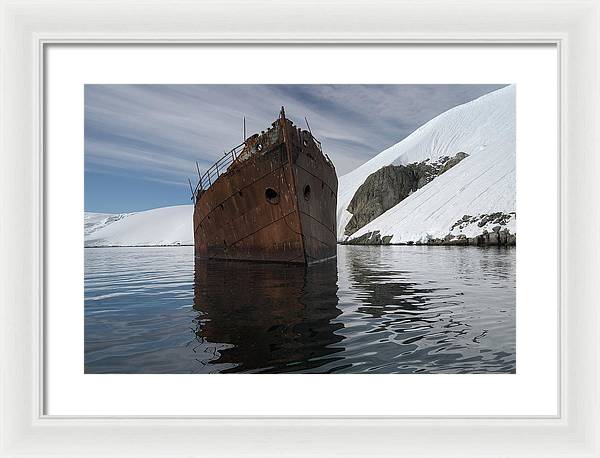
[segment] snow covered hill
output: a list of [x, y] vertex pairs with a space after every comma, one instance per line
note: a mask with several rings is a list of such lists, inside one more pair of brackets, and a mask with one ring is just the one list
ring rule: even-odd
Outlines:
[[127, 213], [115, 214], [86, 212], [84, 216], [84, 235], [87, 236], [92, 233], [128, 215]]
[[[451, 109], [428, 122], [403, 140], [387, 149], [355, 170], [339, 178], [337, 221], [338, 241], [367, 240], [374, 234], [391, 243], [423, 242], [448, 237], [475, 237], [486, 231], [492, 233], [500, 227], [516, 234], [515, 192], [515, 86], [508, 86], [470, 102]], [[133, 213], [117, 214], [85, 213], [85, 246], [193, 245], [193, 205], [181, 205]], [[348, 237], [343, 233], [353, 215], [346, 210], [358, 189], [371, 174], [388, 165], [404, 165], [455, 157], [460, 151], [468, 155], [463, 160], [415, 191]]]
[[193, 245], [193, 231], [192, 227], [193, 205], [176, 206], [159, 208], [140, 212], [115, 215], [85, 212], [85, 246], [89, 247], [108, 246], [140, 246], [163, 245]]
[[[355, 170], [341, 177], [339, 181], [337, 220], [338, 228], [338, 240], [343, 241], [357, 238], [376, 231], [382, 236], [391, 237], [391, 243], [423, 242], [435, 238], [443, 238], [449, 234], [470, 237], [481, 234], [484, 229], [490, 231], [497, 226], [495, 217], [489, 218], [485, 216], [500, 213], [510, 216], [503, 217], [503, 224], [513, 235], [516, 231], [515, 198], [515, 87], [511, 85], [449, 110], [425, 124], [403, 140], [384, 151]], [[403, 165], [426, 160], [436, 160], [445, 156], [454, 157], [460, 151], [470, 155], [451, 169], [424, 186], [347, 238], [343, 231], [353, 215], [346, 210], [357, 190], [370, 174], [387, 165]], [[466, 215], [470, 217], [457, 224]]]

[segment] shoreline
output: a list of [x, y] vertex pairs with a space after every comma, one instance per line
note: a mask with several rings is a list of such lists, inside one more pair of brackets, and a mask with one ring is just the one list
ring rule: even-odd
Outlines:
[[163, 247], [193, 247], [193, 244], [161, 244], [159, 245], [108, 245], [88, 246], [84, 245], [84, 248], [140, 248]]
[[[425, 247], [464, 247], [487, 248], [491, 248], [498, 247], [502, 248], [511, 247], [516, 247], [516, 240], [515, 243], [509, 244], [490, 244], [460, 243], [424, 243], [420, 242], [416, 243], [411, 242], [403, 243], [359, 243], [337, 242], [337, 245], [341, 245], [348, 246], [352, 245], [357, 246], [402, 246]], [[94, 246], [84, 246], [84, 249], [121, 248], [166, 248], [189, 247], [195, 246], [191, 244], [171, 245], [164, 245], [116, 245]]]

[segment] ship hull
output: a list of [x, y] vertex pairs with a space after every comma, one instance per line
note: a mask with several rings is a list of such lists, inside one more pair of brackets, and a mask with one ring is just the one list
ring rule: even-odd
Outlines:
[[215, 259], [312, 264], [336, 257], [336, 233], [337, 177], [333, 165], [323, 154], [309, 132], [295, 128], [289, 120], [281, 118], [267, 132], [248, 140], [248, 154], [238, 159], [205, 191], [200, 191], [196, 198], [194, 221], [195, 255], [200, 259]]

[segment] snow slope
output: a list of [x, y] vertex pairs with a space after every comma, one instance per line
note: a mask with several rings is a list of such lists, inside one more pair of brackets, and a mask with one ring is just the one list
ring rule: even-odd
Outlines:
[[141, 212], [115, 215], [92, 213], [85, 213], [86, 224], [85, 246], [137, 246], [160, 245], [193, 245], [193, 231], [192, 227], [193, 205], [176, 206], [159, 208]]
[[[467, 158], [423, 187], [352, 235], [358, 237], [368, 232], [380, 231], [381, 236], [392, 235], [391, 244], [409, 241], [423, 241], [430, 237], [440, 238], [449, 233], [452, 226], [466, 214], [473, 216], [498, 212], [510, 213], [515, 211], [515, 86], [509, 86], [445, 112], [424, 125], [400, 142], [387, 149], [352, 172], [340, 177], [338, 199], [338, 240], [345, 240], [344, 229], [352, 215], [346, 209], [356, 191], [369, 175], [385, 165], [418, 162], [428, 159], [435, 160], [445, 156], [454, 156], [461, 151], [470, 154]], [[133, 213], [117, 214], [85, 213], [85, 246], [125, 246], [193, 244], [193, 231], [192, 227], [193, 205], [181, 205]], [[472, 223], [459, 230], [468, 237], [478, 235], [485, 228]], [[513, 216], [506, 227], [514, 234], [516, 221]]]
[[99, 213], [85, 212], [84, 219], [84, 235], [87, 236], [92, 233], [110, 224], [111, 224], [128, 215], [127, 213], [117, 214]]
[[[355, 233], [351, 238], [358, 237], [368, 232], [379, 230], [382, 236], [393, 235], [391, 243], [400, 243], [408, 241], [423, 241], [430, 237], [442, 237], [449, 233], [452, 225], [465, 214], [476, 215], [501, 211], [506, 213], [515, 212], [515, 86], [511, 85], [449, 110], [425, 124], [403, 140], [387, 149], [355, 170], [339, 178], [339, 188], [337, 218], [339, 240], [345, 240], [344, 229], [352, 215], [346, 210], [355, 192], [370, 174], [386, 165], [420, 162], [428, 158], [434, 160], [444, 156], [453, 156], [461, 151], [470, 155], [454, 167], [411, 195]], [[508, 228], [514, 233], [514, 217]], [[481, 229], [475, 225], [471, 231], [477, 231]]]

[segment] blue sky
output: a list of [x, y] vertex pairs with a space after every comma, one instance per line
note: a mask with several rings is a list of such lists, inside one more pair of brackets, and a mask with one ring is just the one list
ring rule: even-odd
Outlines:
[[351, 171], [384, 149], [400, 141], [423, 124], [446, 110], [504, 86], [499, 85], [85, 85], [85, 211], [115, 213], [139, 211], [158, 207], [191, 203], [187, 177], [194, 181], [197, 176], [195, 162], [198, 160], [202, 173], [225, 152], [243, 141], [243, 119], [245, 115], [248, 136], [265, 129], [275, 120], [282, 105], [286, 107], [286, 115], [298, 125], [305, 127], [304, 116], [308, 118], [313, 134], [322, 142], [324, 151], [332, 158], [339, 176]]

